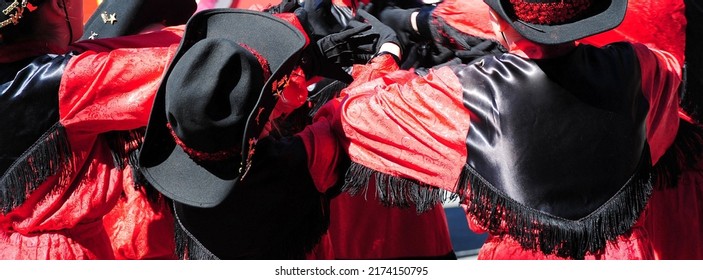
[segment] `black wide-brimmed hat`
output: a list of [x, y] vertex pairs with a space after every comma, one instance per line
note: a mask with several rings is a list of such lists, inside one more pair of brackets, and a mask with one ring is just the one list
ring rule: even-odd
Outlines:
[[[484, 0], [484, 2], [494, 10], [505, 20], [519, 33], [524, 37], [535, 42], [545, 44], [559, 44], [576, 40], [610, 30], [616, 27], [623, 21], [627, 7], [628, 0], [590, 0], [582, 13], [558, 23], [544, 23], [528, 22], [519, 18], [516, 14], [515, 7], [510, 0]], [[517, 2], [525, 2], [526, 6], [536, 7], [538, 5], [552, 5], [553, 9], [574, 9], [567, 4], [573, 2], [577, 0], [517, 0]], [[548, 12], [553, 14], [553, 10]]]
[[235, 9], [213, 9], [198, 13], [189, 20], [180, 46], [164, 77], [156, 95], [139, 159], [142, 172], [147, 180], [161, 193], [177, 202], [196, 207], [214, 207], [222, 202], [246, 175], [260, 134], [306, 43], [304, 35], [292, 25], [267, 13]]

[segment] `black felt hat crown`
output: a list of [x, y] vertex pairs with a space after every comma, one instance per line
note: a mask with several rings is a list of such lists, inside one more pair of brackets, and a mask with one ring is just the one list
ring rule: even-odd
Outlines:
[[[250, 165], [258, 138], [306, 42], [304, 35], [296, 28], [282, 20], [266, 13], [233, 9], [212, 9], [196, 14], [188, 23], [180, 46], [157, 92], [139, 158], [142, 171], [149, 182], [164, 195], [180, 203], [198, 207], [213, 207], [221, 203], [244, 177]], [[254, 32], [251, 26], [267, 32]]]

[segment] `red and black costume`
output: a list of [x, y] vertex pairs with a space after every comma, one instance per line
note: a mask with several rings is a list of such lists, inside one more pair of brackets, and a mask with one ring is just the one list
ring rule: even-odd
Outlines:
[[[689, 258], [698, 259], [702, 251], [699, 246], [690, 246], [700, 243], [700, 210], [700, 188], [695, 185], [701, 172], [695, 159], [700, 157], [701, 141], [694, 121], [681, 111], [681, 128], [673, 145], [656, 167], [659, 178], [656, 182], [652, 196], [648, 204], [647, 218], [639, 221], [635, 231], [643, 233], [619, 238], [624, 240], [628, 239], [633, 243], [643, 243], [644, 228], [654, 249], [654, 254], [648, 257], [671, 259]], [[621, 25], [610, 31], [579, 40], [598, 46], [603, 46], [613, 42], [622, 41], [640, 42], [670, 52], [680, 65], [683, 63], [684, 44], [686, 40], [687, 52], [688, 75], [697, 75], [695, 71], [696, 58], [694, 48], [689, 48], [697, 43], [695, 35], [690, 35], [684, 40], [684, 33], [698, 34], [695, 25], [686, 25], [686, 18], [695, 22], [698, 5], [686, 2], [686, 16], [684, 16], [684, 1], [676, 0], [655, 0], [651, 1], [628, 1], [628, 11]], [[431, 37], [434, 42], [450, 49], [461, 50], [467, 49], [463, 43], [475, 37], [494, 38], [485, 10], [487, 5], [481, 1], [444, 1], [431, 11], [428, 22], [418, 15], [418, 26], [421, 34]], [[508, 238], [497, 238], [491, 235], [481, 255], [482, 258], [541, 258], [549, 257], [537, 252], [525, 252], [518, 243]], [[699, 97], [695, 93], [696, 79], [689, 78], [689, 82], [681, 88], [683, 98], [681, 102], [687, 111], [695, 115], [697, 108], [692, 101]], [[470, 222], [472, 229], [482, 230]], [[624, 257], [610, 254], [604, 257]]]
[[2, 177], [0, 181], [2, 212], [0, 216], [0, 257], [4, 259], [115, 259], [174, 258], [173, 238], [163, 238], [173, 234], [173, 219], [163, 198], [149, 198], [134, 168], [133, 153], [138, 149], [154, 95], [163, 71], [175, 52], [181, 31], [176, 28], [143, 35], [87, 42], [75, 46], [76, 51], [65, 55], [46, 55], [2, 66], [2, 113], [15, 121], [6, 122], [2, 129]]
[[[628, 227], [638, 219], [646, 204], [649, 153], [654, 164], [673, 141], [678, 124], [677, 90], [679, 79], [679, 68], [676, 60], [664, 53], [650, 51], [642, 45], [617, 44], [601, 49], [582, 45], [560, 60], [529, 61], [513, 55], [485, 58], [473, 65], [439, 68], [422, 77], [403, 71], [393, 72], [364, 84], [353, 85], [345, 92], [347, 97], [339, 105], [344, 142], [353, 163], [348, 175], [345, 188], [352, 191], [366, 188], [368, 180], [382, 182], [380, 201], [393, 205], [419, 204], [419, 209], [433, 205], [445, 190], [467, 197], [469, 220], [490, 232], [494, 237], [518, 239], [523, 247], [567, 257], [582, 257], [586, 254], [601, 254], [607, 242], [636, 231]], [[627, 203], [628, 215], [611, 208], [602, 217], [618, 217], [602, 231], [598, 231], [600, 242], [565, 246], [561, 242], [583, 240], [578, 231], [538, 239], [544, 244], [534, 245], [535, 236], [517, 234], [502, 226], [501, 221], [520, 222], [541, 215], [523, 209], [525, 204], [546, 211], [570, 211], [550, 202], [549, 197], [559, 194], [559, 188], [545, 188], [567, 182], [564, 174], [578, 175], [581, 180], [602, 180], [603, 176], [590, 167], [582, 166], [596, 162], [582, 160], [588, 155], [575, 153], [584, 149], [614, 149], [605, 142], [581, 140], [579, 149], [576, 143], [562, 144], [564, 124], [576, 125], [584, 114], [569, 114], [569, 110], [537, 110], [523, 118], [510, 118], [511, 112], [501, 113], [518, 103], [502, 94], [516, 81], [525, 81], [526, 77], [537, 78], [529, 87], [536, 94], [542, 94], [535, 101], [587, 108], [604, 113], [597, 118], [614, 121], [617, 114], [598, 107], [622, 110], [626, 125], [617, 129], [632, 131], [627, 138], [617, 138], [616, 142], [629, 147], [629, 164], [625, 167], [619, 166], [618, 178], [608, 177], [623, 184], [602, 196], [602, 200], [614, 199]], [[536, 161], [554, 166], [555, 175], [545, 170], [551, 181], [533, 185], [535, 178], [526, 177]], [[622, 68], [594, 71], [593, 66], [570, 63], [586, 58], [608, 62], [620, 56]], [[533, 229], [546, 234], [556, 234], [561, 226], [547, 216]], [[567, 150], [576, 149], [566, 157], [558, 158], [537, 147], [551, 147], [555, 145]], [[518, 133], [505, 134], [498, 119], [513, 124], [523, 123]], [[651, 256], [651, 247], [638, 248], [645, 253], [619, 257], [634, 258]], [[534, 205], [526, 190], [546, 194]], [[515, 141], [542, 133], [540, 143]], [[578, 131], [584, 133], [599, 129], [584, 121]], [[504, 184], [501, 178], [521, 178], [520, 185]], [[577, 82], [561, 73], [584, 73]], [[513, 201], [521, 196], [506, 197], [504, 193], [525, 194], [519, 204]], [[372, 63], [362, 71], [361, 76], [374, 72]], [[595, 73], [608, 73], [619, 80], [602, 78]], [[609, 90], [630, 92], [626, 95], [606, 94]], [[569, 217], [579, 220], [584, 215], [571, 211]], [[582, 235], [599, 226], [581, 228]], [[375, 64], [388, 65], [391, 60], [377, 60]], [[598, 88], [599, 96], [593, 96], [597, 85], [605, 85]], [[493, 168], [485, 171], [478, 162]], [[494, 155], [487, 154], [488, 149], [497, 149]], [[527, 147], [515, 144], [519, 142], [534, 145]], [[581, 210], [589, 211], [588, 205], [581, 205]], [[515, 166], [523, 166], [517, 169], [505, 168]], [[632, 240], [618, 240], [628, 244]]]

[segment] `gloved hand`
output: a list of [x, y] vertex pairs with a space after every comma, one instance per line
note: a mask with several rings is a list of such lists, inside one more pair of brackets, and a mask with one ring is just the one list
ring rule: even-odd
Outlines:
[[342, 81], [346, 83], [351, 83], [352, 77], [342, 69], [344, 67], [350, 66], [356, 63], [365, 63], [374, 52], [372, 50], [368, 50], [363, 46], [371, 46], [379, 35], [369, 32], [373, 27], [366, 24], [353, 23], [346, 30], [328, 35], [316, 41], [305, 49], [301, 62], [301, 67], [309, 79], [315, 76], [322, 76]]
[[335, 18], [331, 11], [332, 9], [332, 5], [331, 0], [306, 0], [303, 4], [303, 6], [295, 10], [294, 13], [298, 18], [311, 41], [316, 41], [326, 36], [340, 31], [344, 28], [340, 22]]
[[317, 41], [318, 47], [329, 62], [345, 67], [360, 63], [366, 63], [376, 52], [375, 43], [379, 37], [379, 33], [375, 33], [371, 25], [354, 21], [350, 21], [346, 29], [338, 33], [331, 34]]
[[403, 46], [398, 38], [397, 34], [393, 29], [376, 18], [363, 9], [358, 9], [354, 20], [362, 23], [366, 23], [372, 26], [371, 32], [379, 35], [378, 39], [375, 45], [375, 51], [377, 52], [382, 45], [386, 43], [392, 43], [398, 45], [401, 49], [401, 53], [403, 50]]
[[418, 32], [413, 29], [411, 19], [412, 13], [419, 12], [419, 9], [402, 9], [395, 6], [389, 6], [380, 11], [378, 19], [391, 28], [396, 31], [400, 44], [403, 49], [408, 50], [414, 43], [426, 41], [428, 40], [422, 38]]

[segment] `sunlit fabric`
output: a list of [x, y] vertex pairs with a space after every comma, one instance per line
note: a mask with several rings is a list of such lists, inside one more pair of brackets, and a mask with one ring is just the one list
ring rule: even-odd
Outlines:
[[627, 41], [640, 43], [669, 52], [679, 61], [679, 64], [683, 64], [685, 40], [686, 17], [684, 13], [684, 5], [683, 0], [630, 0], [628, 3], [627, 12], [623, 21], [619, 26], [612, 30], [606, 32], [582, 39], [581, 41], [599, 46], [620, 41]]
[[[158, 36], [173, 40], [153, 40], [150, 48], [125, 48], [110, 52], [105, 49], [85, 52], [72, 58], [65, 67], [58, 93], [59, 123], [65, 131], [71, 150], [71, 164], [64, 166], [60, 173], [48, 178], [32, 192], [27, 195], [26, 201], [5, 215], [0, 216], [0, 259], [121, 259], [144, 258], [173, 258], [173, 224], [163, 200], [147, 201], [146, 194], [134, 182], [131, 167], [119, 168], [115, 165], [114, 152], [101, 134], [111, 131], [129, 131], [146, 126], [153, 97], [164, 70], [177, 48], [179, 36]], [[143, 47], [144, 41], [139, 37], [107, 42], [103, 46], [128, 47], [132, 43]]]
[[[348, 96], [342, 105], [341, 127], [349, 140], [348, 151], [353, 162], [394, 177], [417, 181], [455, 193], [461, 163], [467, 156], [466, 148], [461, 146], [471, 130], [468, 125], [480, 122], [478, 113], [463, 108], [460, 79], [447, 68], [440, 68], [423, 77], [417, 77], [402, 71], [394, 72], [382, 78], [354, 86], [343, 92]], [[646, 124], [648, 140], [652, 146], [652, 157], [655, 161], [673, 141], [674, 134], [661, 132], [677, 127], [670, 123], [678, 120], [675, 91], [680, 74], [676, 60], [662, 53], [649, 51], [639, 44], [629, 51], [630, 57], [636, 54], [641, 74], [635, 71], [633, 82], [634, 91], [648, 103], [650, 109]], [[566, 71], [560, 74], [575, 77], [601, 79], [594, 76], [573, 75]], [[591, 98], [587, 90], [581, 89], [578, 95], [585, 99]], [[501, 76], [505, 79], [516, 79], [509, 71]], [[633, 169], [631, 165], [622, 175], [626, 178]], [[594, 92], [602, 95], [605, 100], [611, 100], [605, 92]], [[614, 102], [607, 106], [619, 106], [626, 103]], [[656, 76], [663, 71], [671, 76]], [[639, 157], [639, 153], [634, 153], [635, 160]], [[637, 70], [637, 65], [631, 65], [632, 69]], [[639, 121], [644, 117], [640, 111]], [[569, 81], [562, 76], [560, 81]], [[604, 52], [615, 52], [615, 48]], [[641, 257], [652, 256], [644, 253]], [[626, 242], [630, 239], [617, 239]], [[653, 63], [655, 58], [660, 63]]]

